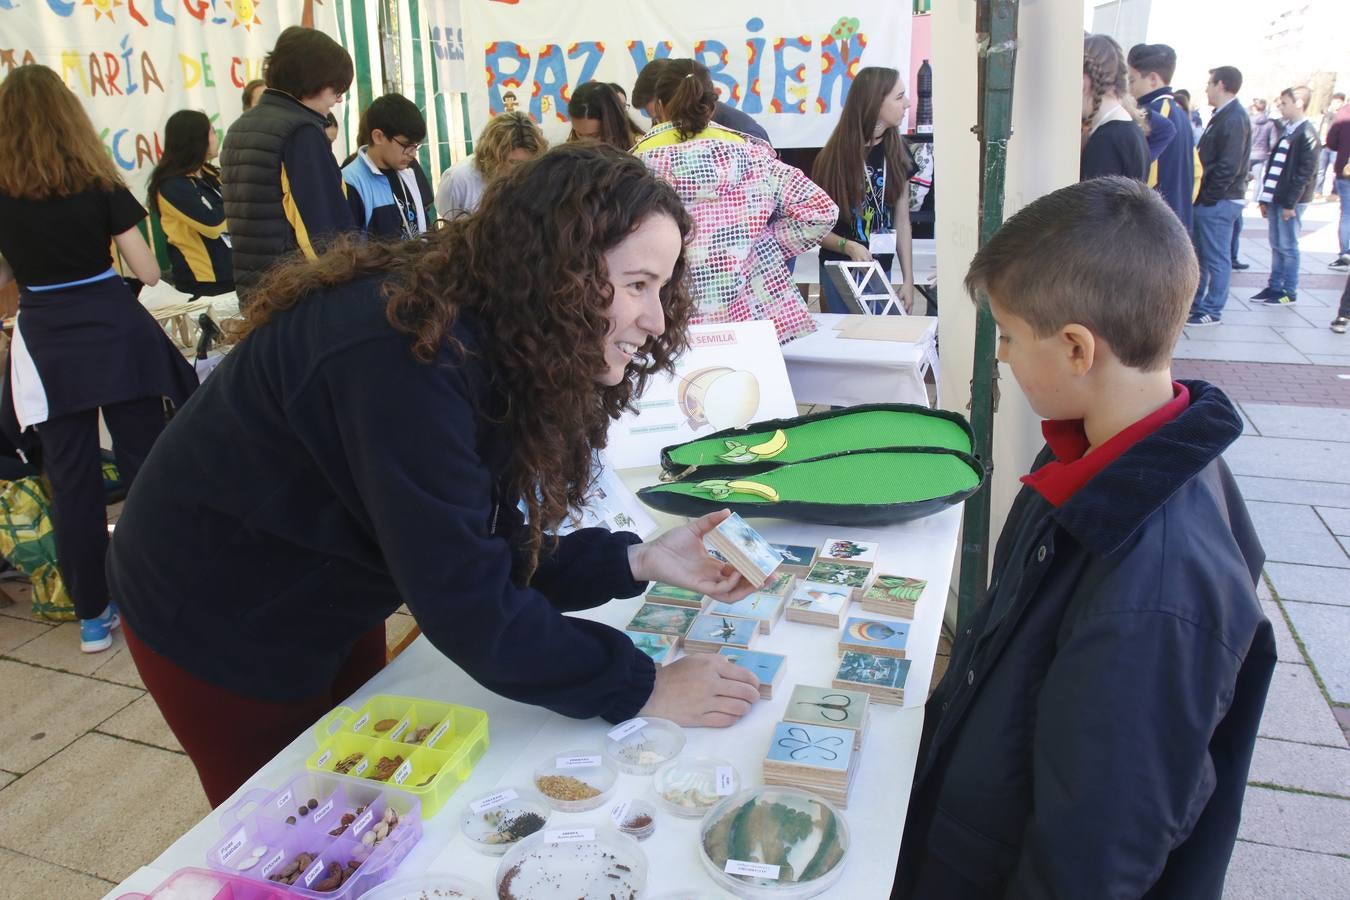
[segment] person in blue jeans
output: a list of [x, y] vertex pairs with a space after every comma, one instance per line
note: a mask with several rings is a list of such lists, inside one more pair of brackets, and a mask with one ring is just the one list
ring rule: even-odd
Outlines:
[[1271, 273], [1267, 287], [1251, 298], [1269, 305], [1291, 305], [1297, 302], [1299, 255], [1298, 241], [1302, 214], [1313, 197], [1318, 151], [1317, 132], [1304, 115], [1302, 103], [1291, 88], [1281, 92], [1277, 105], [1285, 125], [1270, 158], [1258, 198], [1262, 216], [1269, 222], [1269, 241], [1272, 253]]
[[1325, 147], [1334, 153], [1334, 188], [1340, 204], [1340, 213], [1338, 231], [1338, 256], [1329, 265], [1333, 270], [1350, 271], [1350, 105], [1343, 105], [1336, 113], [1327, 131]]
[[1187, 322], [1187, 326], [1208, 326], [1220, 324], [1232, 274], [1232, 239], [1235, 220], [1240, 216], [1244, 205], [1251, 143], [1251, 123], [1237, 96], [1243, 80], [1240, 71], [1230, 65], [1211, 69], [1205, 92], [1214, 112], [1200, 139], [1197, 150], [1204, 175], [1195, 203], [1193, 218], [1194, 241], [1200, 268], [1199, 283]]

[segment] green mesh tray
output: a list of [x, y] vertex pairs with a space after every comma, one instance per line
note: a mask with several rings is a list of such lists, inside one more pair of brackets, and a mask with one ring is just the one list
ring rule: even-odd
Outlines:
[[[967, 453], [943, 448], [905, 447], [852, 450], [798, 463], [706, 466], [678, 481], [641, 488], [637, 495], [647, 505], [668, 513], [695, 516], [728, 507], [743, 517], [774, 517], [826, 524], [860, 526], [893, 524], [921, 518], [963, 501], [981, 488], [985, 475], [983, 467]], [[777, 494], [777, 499], [762, 496], [763, 488]]]
[[770, 461], [776, 464], [794, 463], [851, 450], [886, 447], [934, 447], [970, 454], [973, 440], [968, 424], [957, 414], [910, 404], [871, 404], [798, 417], [760, 422], [743, 429], [727, 429], [702, 438], [662, 450], [662, 467], [678, 475], [693, 467], [701, 468], [712, 465], [751, 466]]

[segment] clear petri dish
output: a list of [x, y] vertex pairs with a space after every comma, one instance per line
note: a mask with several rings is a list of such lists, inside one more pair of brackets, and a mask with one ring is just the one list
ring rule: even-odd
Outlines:
[[490, 855], [503, 855], [513, 844], [548, 826], [552, 810], [544, 798], [534, 790], [522, 787], [508, 787], [476, 799], [465, 805], [460, 814], [460, 830], [471, 847], [479, 852]]
[[607, 802], [613, 792], [618, 776], [618, 768], [597, 752], [584, 750], [570, 750], [548, 757], [535, 768], [533, 781], [534, 787], [544, 798], [550, 807], [560, 812], [583, 812], [595, 809]]
[[738, 771], [729, 761], [715, 757], [679, 758], [659, 769], [653, 780], [653, 786], [658, 800], [664, 809], [678, 816], [698, 818], [729, 796], [740, 790], [741, 780]]
[[686, 738], [680, 726], [668, 720], [652, 717], [639, 717], [619, 724], [608, 732], [604, 750], [606, 757], [625, 773], [637, 775], [650, 775], [661, 766], [677, 757], [685, 746]]
[[363, 900], [440, 900], [444, 898], [463, 898], [467, 900], [496, 900], [495, 893], [483, 885], [451, 874], [433, 873], [425, 873], [418, 875], [399, 879], [381, 884], [363, 895]]
[[587, 825], [565, 830], [548, 829], [525, 838], [509, 850], [500, 863], [496, 875], [497, 897], [501, 900], [572, 900], [577, 898], [642, 896], [646, 888], [647, 862], [645, 855], [635, 840], [606, 825]]
[[611, 811], [611, 818], [621, 832], [639, 841], [645, 840], [655, 832], [657, 811], [652, 805], [642, 800], [632, 800], [616, 804]]
[[849, 832], [844, 818], [832, 804], [817, 795], [790, 788], [758, 787], [729, 797], [707, 813], [700, 827], [700, 857], [708, 874], [720, 888], [747, 900], [800, 900], [818, 895], [830, 889], [841, 878], [849, 848]]

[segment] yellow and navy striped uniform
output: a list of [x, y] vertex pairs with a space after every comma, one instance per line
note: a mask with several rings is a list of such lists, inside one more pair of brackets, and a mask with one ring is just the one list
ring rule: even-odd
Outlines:
[[214, 169], [208, 166], [198, 175], [169, 178], [160, 185], [157, 200], [160, 223], [166, 237], [175, 286], [181, 291], [202, 295], [213, 295], [233, 290], [233, 272], [230, 246], [219, 180]]

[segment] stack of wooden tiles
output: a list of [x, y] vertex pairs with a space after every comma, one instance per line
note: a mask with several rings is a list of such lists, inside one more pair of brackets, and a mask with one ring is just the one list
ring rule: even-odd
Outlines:
[[847, 806], [869, 720], [870, 696], [863, 692], [797, 685], [789, 701], [783, 721], [776, 726], [763, 765], [764, 784], [795, 787], [817, 793], [841, 807]]

